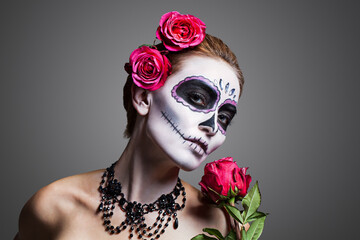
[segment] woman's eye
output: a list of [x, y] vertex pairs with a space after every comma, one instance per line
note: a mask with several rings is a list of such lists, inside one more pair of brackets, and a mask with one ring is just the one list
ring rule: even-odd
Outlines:
[[227, 103], [227, 104], [222, 105], [219, 110], [218, 117], [217, 121], [219, 125], [225, 131], [230, 124], [232, 120], [236, 113], [236, 106], [232, 104]]
[[222, 126], [226, 128], [230, 123], [232, 118], [230, 118], [232, 117], [227, 115], [227, 114], [222, 113], [218, 115], [218, 120], [222, 125]]
[[200, 76], [199, 77], [193, 76], [194, 77], [189, 77], [185, 79], [175, 86], [172, 91], [172, 95], [177, 101], [190, 108], [191, 110], [200, 112], [201, 111], [211, 111], [215, 110], [215, 107], [219, 100], [220, 94], [218, 90], [211, 81], [204, 78]]
[[188, 94], [188, 96], [192, 103], [196, 104], [196, 105], [204, 107], [207, 105], [207, 101], [205, 96], [203, 96], [203, 94], [196, 92], [192, 92]]

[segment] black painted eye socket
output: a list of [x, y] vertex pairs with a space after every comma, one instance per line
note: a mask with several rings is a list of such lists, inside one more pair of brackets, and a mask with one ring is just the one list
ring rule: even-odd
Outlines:
[[216, 102], [217, 102], [218, 96], [217, 92], [211, 87], [207, 84], [201, 80], [193, 79], [182, 83], [176, 90], [176, 94], [186, 102], [192, 106], [197, 109], [209, 109], [213, 108]]
[[197, 106], [201, 108], [205, 108], [209, 100], [208, 101], [208, 96], [204, 95], [204, 94], [199, 92], [195, 90], [196, 91], [186, 92], [188, 101], [186, 101], [194, 106]]
[[225, 131], [230, 124], [232, 120], [236, 113], [236, 108], [234, 105], [230, 104], [225, 104], [219, 108], [218, 119], [217, 121], [224, 131]]

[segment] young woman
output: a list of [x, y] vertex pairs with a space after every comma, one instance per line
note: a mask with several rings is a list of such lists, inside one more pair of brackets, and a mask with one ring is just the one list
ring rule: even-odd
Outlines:
[[15, 240], [41, 239], [190, 239], [200, 233], [204, 227], [218, 228], [224, 235], [230, 230], [224, 213], [207, 202], [197, 189], [178, 178], [179, 170], [191, 171], [196, 168], [216, 149], [225, 141], [227, 129], [236, 112], [236, 105], [241, 93], [243, 82], [243, 77], [235, 56], [221, 40], [205, 33], [205, 24], [193, 16], [170, 12], [162, 16], [156, 35], [162, 42], [155, 46], [141, 46], [130, 55], [130, 61], [124, 68], [130, 74], [124, 87], [124, 106], [127, 112], [128, 122], [125, 134], [130, 138], [127, 146], [118, 161], [108, 168], [69, 177], [59, 180], [39, 190], [25, 205], [20, 215], [19, 232]]

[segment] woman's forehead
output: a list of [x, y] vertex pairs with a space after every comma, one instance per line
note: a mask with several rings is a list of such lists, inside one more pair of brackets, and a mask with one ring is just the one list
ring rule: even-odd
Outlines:
[[194, 78], [192, 79], [206, 80], [211, 83], [218, 88], [222, 95], [226, 95], [233, 100], [237, 102], [240, 92], [240, 85], [235, 71], [229, 64], [222, 60], [217, 58], [213, 58], [205, 56], [195, 56], [197, 55], [186, 58], [181, 64], [179, 70], [168, 78], [169, 84], [173, 86], [178, 84], [185, 79]]

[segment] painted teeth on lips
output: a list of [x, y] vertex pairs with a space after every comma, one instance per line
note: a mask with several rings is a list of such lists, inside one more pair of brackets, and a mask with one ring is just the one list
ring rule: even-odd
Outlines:
[[201, 156], [204, 152], [205, 154], [207, 153], [208, 145], [205, 141], [200, 138], [198, 139], [194, 137], [195, 138], [185, 138], [185, 140], [189, 142], [189, 146], [193, 148], [193, 149], [198, 151]]

